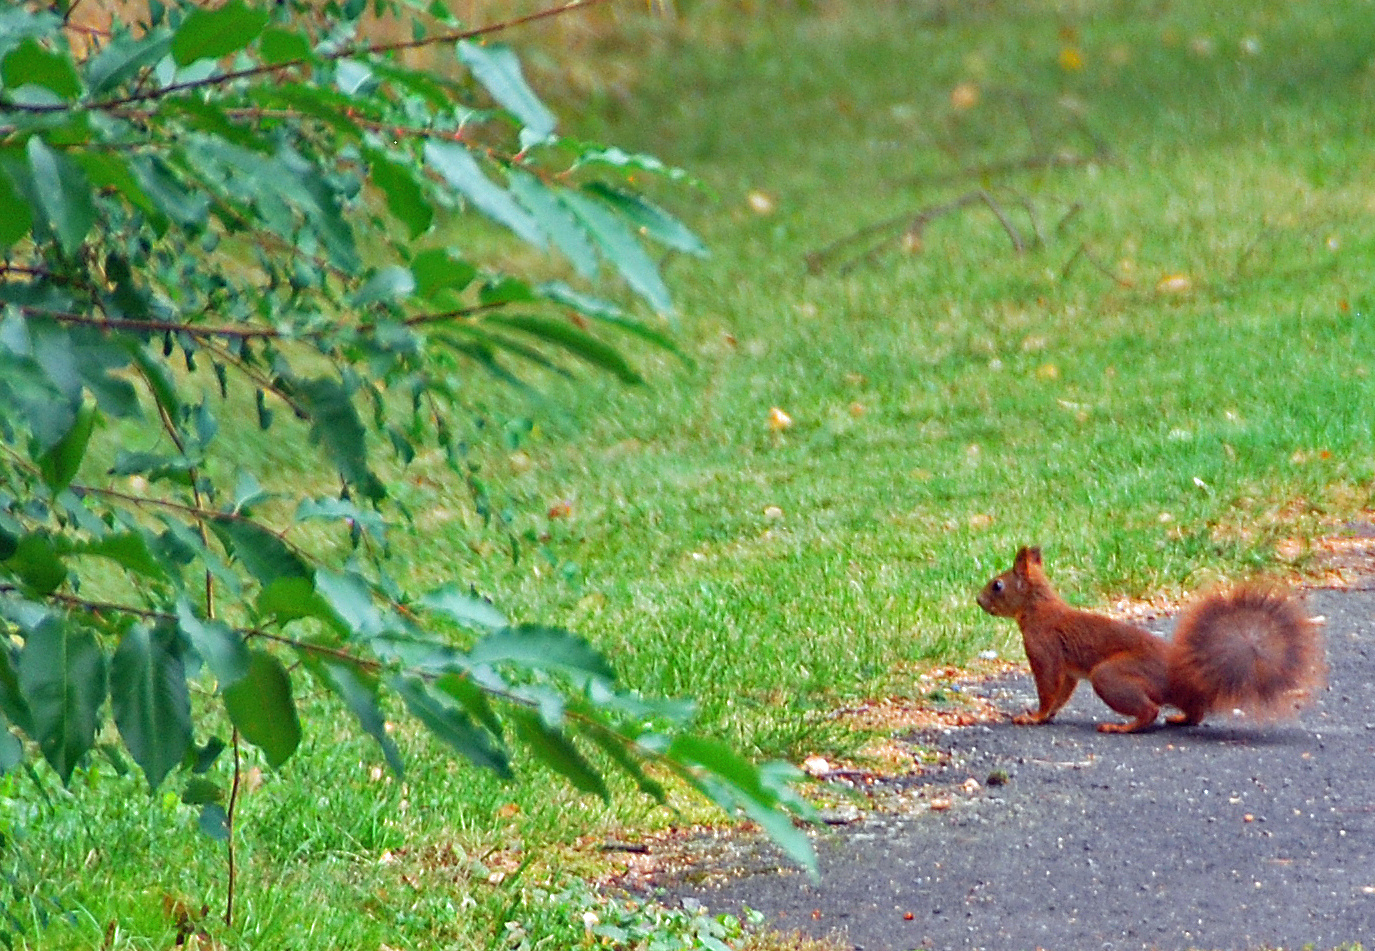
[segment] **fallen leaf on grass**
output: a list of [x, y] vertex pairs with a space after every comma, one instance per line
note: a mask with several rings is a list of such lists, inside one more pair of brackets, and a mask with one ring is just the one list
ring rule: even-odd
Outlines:
[[1157, 285], [1157, 292], [1171, 294], [1182, 294], [1192, 290], [1192, 283], [1188, 275], [1177, 273], [1163, 275]]

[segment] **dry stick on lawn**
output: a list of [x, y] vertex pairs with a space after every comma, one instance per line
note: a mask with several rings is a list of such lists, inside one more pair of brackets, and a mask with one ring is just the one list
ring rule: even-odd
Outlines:
[[1020, 253], [1026, 250], [1026, 241], [998, 202], [985, 189], [976, 189], [945, 203], [928, 207], [913, 215], [909, 213], [892, 217], [868, 226], [821, 249], [809, 253], [804, 257], [810, 273], [818, 273], [825, 269], [841, 251], [878, 234], [892, 232], [864, 252], [845, 261], [838, 269], [841, 274], [848, 273], [860, 264], [870, 262], [891, 245], [905, 238], [919, 238], [926, 225], [934, 219], [960, 210], [974, 204], [983, 203], [993, 212], [1008, 235], [1015, 251]]
[[1133, 283], [1115, 274], [1095, 257], [1085, 242], [1081, 242], [1076, 250], [1062, 270], [1061, 277], [1062, 281], [1068, 279], [1080, 258], [1087, 260], [1096, 270], [1123, 288], [1133, 288]]

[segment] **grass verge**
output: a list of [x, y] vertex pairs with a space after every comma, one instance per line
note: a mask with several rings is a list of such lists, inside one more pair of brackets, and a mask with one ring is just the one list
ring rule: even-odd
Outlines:
[[[670, 263], [688, 365], [662, 353], [642, 356], [651, 387], [632, 391], [595, 378], [542, 381], [542, 404], [495, 395], [481, 407], [486, 426], [503, 434], [478, 456], [484, 479], [501, 490], [524, 555], [513, 563], [503, 536], [474, 517], [465, 491], [422, 463], [407, 474], [403, 500], [421, 516], [405, 557], [417, 578], [471, 580], [521, 618], [559, 622], [593, 637], [637, 689], [698, 698], [701, 728], [760, 756], [851, 753], [866, 739], [838, 728], [828, 712], [858, 698], [922, 691], [913, 669], [990, 650], [1016, 655], [1015, 632], [977, 612], [971, 594], [1025, 542], [1043, 544], [1052, 576], [1072, 600], [1182, 594], [1217, 577], [1306, 570], [1309, 541], [1364, 515], [1375, 475], [1371, 180], [1375, 41], [1365, 3], [1263, 3], [1145, 13], [1117, 3], [899, 4], [876, 2], [737, 19], [718, 43], [666, 48], [645, 65], [633, 97], [606, 101], [580, 121], [588, 134], [654, 153], [703, 179], [693, 220], [714, 251], [710, 261]], [[573, 882], [585, 859], [563, 849], [580, 832], [665, 824], [675, 817], [627, 798], [608, 810], [538, 777], [509, 788], [438, 755], [425, 740], [402, 736], [412, 768], [403, 785], [380, 773], [372, 748], [342, 731], [313, 737], [279, 777], [258, 775], [244, 805], [240, 925], [232, 935], [214, 923], [225, 898], [222, 849], [195, 833], [187, 813], [102, 760], [63, 792], [43, 771], [0, 779], [9, 934], [40, 947], [168, 948], [197, 935], [240, 946], [496, 948], [597, 941], [583, 915], [620, 920]], [[880, 221], [946, 205], [985, 192], [913, 233], [894, 226], [873, 254], [814, 254]], [[662, 928], [691, 938], [692, 928], [736, 927], [690, 920]]]

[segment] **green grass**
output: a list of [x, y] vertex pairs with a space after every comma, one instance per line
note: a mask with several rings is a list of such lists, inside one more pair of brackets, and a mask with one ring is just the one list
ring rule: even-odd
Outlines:
[[[1287, 569], [1275, 544], [1329, 533], [1369, 508], [1375, 460], [1372, 310], [1375, 36], [1369, 4], [1264, 2], [1146, 12], [1124, 3], [874, 3], [848, 15], [789, 11], [727, 21], [728, 42], [665, 44], [628, 100], [605, 98], [566, 131], [651, 152], [700, 176], [703, 191], [664, 193], [710, 244], [712, 258], [667, 263], [682, 314], [676, 334], [692, 365], [658, 352], [638, 355], [650, 386], [632, 390], [593, 376], [545, 381], [546, 404], [488, 396], [482, 470], [528, 541], [514, 564], [500, 534], [475, 518], [465, 489], [425, 464], [404, 477], [403, 500], [420, 514], [403, 562], [417, 583], [470, 580], [520, 618], [567, 624], [609, 651], [625, 682], [649, 693], [696, 696], [702, 728], [762, 757], [845, 751], [856, 743], [823, 715], [852, 697], [919, 691], [911, 665], [963, 661], [986, 647], [1016, 655], [1015, 631], [978, 611], [971, 596], [1024, 543], [1042, 543], [1052, 577], [1074, 601], [1095, 604], [1117, 595], [1181, 594], [1216, 578]], [[608, 809], [541, 782], [505, 787], [408, 736], [406, 784], [371, 774], [379, 759], [364, 741], [317, 727], [281, 777], [266, 776], [244, 805], [237, 947], [487, 947], [508, 918], [559, 943], [577, 942], [593, 897], [557, 886], [582, 860], [552, 848], [581, 831], [670, 821], [633, 799]], [[195, 819], [102, 764], [81, 774], [72, 795], [22, 774], [0, 779], [5, 869], [73, 917], [23, 931], [37, 947], [91, 947], [143, 948], [173, 945], [175, 905], [224, 907], [223, 851], [192, 832]], [[1045, 241], [1018, 255], [992, 213], [978, 206], [930, 222], [917, 254], [895, 248], [853, 268], [808, 273], [806, 255], [875, 221], [949, 200], [988, 187], [1028, 238], [1039, 227]], [[1099, 142], [1108, 154], [1089, 164], [980, 175], [976, 169], [1064, 150], [1087, 156]], [[963, 82], [977, 87], [978, 103], [958, 109], [950, 93]], [[5, 907], [37, 914], [17, 884]], [[767, 424], [773, 406], [795, 422], [779, 433]], [[1167, 275], [1187, 275], [1185, 292], [1157, 289]], [[771, 214], [750, 210], [754, 191], [773, 201]], [[538, 857], [520, 877], [502, 863]], [[1083, 68], [1061, 65], [1071, 47]], [[545, 514], [568, 499], [567, 517]]]

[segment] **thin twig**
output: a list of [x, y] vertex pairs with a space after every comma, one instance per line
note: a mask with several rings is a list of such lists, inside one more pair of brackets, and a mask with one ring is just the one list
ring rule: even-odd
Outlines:
[[1062, 280], [1068, 279], [1079, 259], [1081, 258], [1087, 261], [1100, 273], [1124, 288], [1130, 288], [1134, 287], [1133, 283], [1119, 276], [1101, 263], [1088, 247], [1087, 243], [1081, 242], [1062, 270], [1061, 275]]
[[225, 915], [225, 925], [232, 928], [235, 896], [236, 876], [236, 851], [234, 837], [235, 814], [240, 790], [241, 772], [240, 734], [236, 725], [231, 732], [231, 744], [233, 760], [233, 774], [226, 812], [226, 820], [227, 872], [228, 876]]
[[[824, 269], [841, 250], [885, 231], [894, 232], [839, 266], [839, 273], [848, 273], [861, 264], [871, 261], [895, 242], [904, 238], [919, 238], [927, 225], [934, 219], [956, 212], [974, 204], [984, 203], [995, 216], [1006, 232], [1015, 252], [1022, 253], [1026, 248], [1025, 239], [993, 196], [984, 189], [976, 189], [949, 201], [923, 209], [914, 215], [910, 213], [893, 217], [866, 227], [819, 250], [807, 254], [805, 259], [810, 272], [817, 273]], [[899, 224], [905, 227], [895, 230]]]

